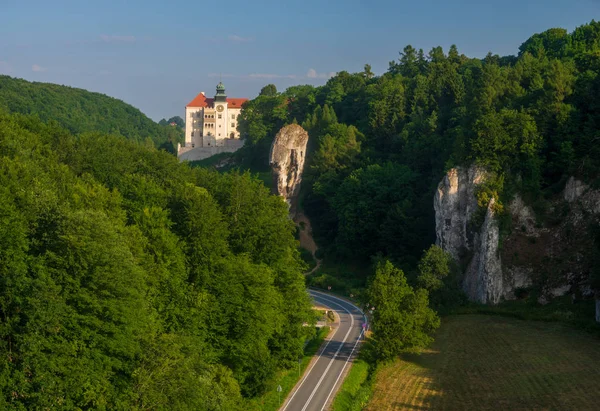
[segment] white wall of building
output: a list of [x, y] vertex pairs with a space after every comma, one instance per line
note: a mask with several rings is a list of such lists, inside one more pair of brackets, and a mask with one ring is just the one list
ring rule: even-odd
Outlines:
[[[240, 140], [240, 134], [237, 129], [238, 125], [238, 117], [241, 112], [241, 107], [229, 108], [227, 102], [214, 102], [213, 106], [205, 107], [185, 107], [185, 142], [179, 152], [180, 155], [192, 149], [203, 147], [226, 147], [229, 143], [225, 140]], [[217, 106], [223, 106], [222, 112], [217, 110]]]

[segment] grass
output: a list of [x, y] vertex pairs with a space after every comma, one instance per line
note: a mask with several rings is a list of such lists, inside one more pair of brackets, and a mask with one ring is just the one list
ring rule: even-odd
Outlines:
[[472, 315], [458, 315], [444, 318], [432, 348], [419, 355], [406, 355], [391, 363], [379, 366], [374, 379], [373, 396], [365, 410], [437, 409], [454, 410], [497, 410], [550, 409], [554, 410], [597, 409], [600, 402], [600, 368], [600, 338], [555, 322], [526, 321], [502, 316]]
[[[299, 379], [298, 367], [297, 366], [279, 372], [272, 384], [272, 388], [259, 397], [249, 401], [246, 410], [277, 411], [280, 406], [280, 398], [282, 403]], [[302, 375], [313, 357], [329, 333], [331, 327], [323, 327], [318, 330], [316, 335], [305, 347], [303, 356], [300, 365], [300, 375]], [[281, 393], [277, 392], [277, 385], [281, 385], [282, 389]]]
[[528, 320], [552, 322], [559, 322], [570, 325], [572, 327], [584, 330], [600, 337], [600, 326], [595, 321], [595, 302], [593, 299], [583, 300], [578, 300], [574, 304], [570, 295], [552, 299], [548, 304], [544, 305], [537, 303], [537, 294], [533, 293], [528, 298], [521, 300], [507, 301], [495, 306], [483, 305], [472, 303], [465, 306], [454, 309], [451, 314], [476, 314], [497, 315], [515, 318], [523, 320]]
[[370, 365], [364, 359], [358, 358], [353, 363], [331, 407], [331, 411], [359, 411], [366, 405], [371, 396], [372, 390], [372, 384], [368, 382]]

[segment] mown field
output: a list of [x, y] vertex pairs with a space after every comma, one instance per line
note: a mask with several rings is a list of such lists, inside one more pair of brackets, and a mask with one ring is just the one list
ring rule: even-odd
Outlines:
[[394, 410], [580, 410], [600, 410], [600, 338], [554, 323], [526, 321], [496, 316], [474, 315], [459, 315], [445, 318], [431, 349], [420, 355], [408, 355], [379, 369], [375, 381], [373, 396], [366, 409], [371, 411]]

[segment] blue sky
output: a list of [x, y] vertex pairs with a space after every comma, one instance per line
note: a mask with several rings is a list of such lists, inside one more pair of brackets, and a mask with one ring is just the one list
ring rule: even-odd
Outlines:
[[362, 70], [365, 63], [371, 64], [375, 73], [382, 74], [404, 46], [409, 44], [427, 51], [440, 44], [446, 51], [451, 44], [456, 44], [460, 52], [472, 57], [483, 57], [489, 51], [502, 55], [516, 54], [519, 45], [532, 34], [554, 27], [562, 27], [571, 30], [594, 19], [600, 19], [600, 0], [513, 0], [397, 1], [378, 0], [230, 1], [82, 0], [0, 0], [0, 73], [35, 81], [58, 83], [104, 93], [121, 99], [139, 108], [155, 120], [174, 115], [183, 116], [184, 107], [200, 90], [212, 95], [221, 72], [229, 97], [255, 97], [265, 84], [275, 83], [280, 91], [294, 84], [324, 84], [331, 73], [343, 70], [353, 72]]

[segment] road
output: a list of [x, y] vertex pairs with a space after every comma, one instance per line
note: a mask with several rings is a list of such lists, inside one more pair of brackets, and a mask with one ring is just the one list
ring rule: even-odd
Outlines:
[[363, 332], [363, 323], [367, 320], [359, 308], [346, 301], [328, 294], [312, 290], [308, 290], [310, 294], [319, 305], [323, 305], [336, 311], [340, 319], [339, 325], [331, 338], [320, 351], [316, 360], [312, 362], [309, 368], [279, 411], [302, 411], [325, 410], [335, 395], [343, 380], [344, 372], [351, 364], [351, 359], [356, 355]]

